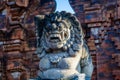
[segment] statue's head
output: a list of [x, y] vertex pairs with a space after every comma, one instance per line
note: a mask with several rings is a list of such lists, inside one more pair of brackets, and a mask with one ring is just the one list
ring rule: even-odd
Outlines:
[[[79, 43], [81, 43], [81, 40], [83, 36], [81, 27], [79, 23], [79, 22], [75, 16], [70, 13], [67, 13], [64, 11], [60, 12], [52, 13], [51, 14], [43, 16], [39, 15], [38, 14], [35, 18], [35, 22], [37, 29], [36, 27], [36, 32], [38, 39], [37, 38], [38, 47], [42, 47], [41, 46], [46, 49], [62, 49], [64, 50], [71, 46], [73, 44], [74, 44], [75, 41]], [[78, 40], [76, 41], [75, 39], [77, 38]]]

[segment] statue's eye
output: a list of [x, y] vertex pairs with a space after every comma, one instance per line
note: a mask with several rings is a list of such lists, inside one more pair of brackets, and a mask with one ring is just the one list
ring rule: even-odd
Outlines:
[[62, 29], [64, 25], [61, 23], [60, 22], [58, 26], [60, 31], [62, 31]]
[[62, 26], [62, 23], [59, 23], [58, 25], [59, 27]]
[[46, 30], [51, 30], [52, 28], [51, 24], [47, 24], [46, 26]]
[[47, 26], [49, 29], [51, 26], [50, 22]]

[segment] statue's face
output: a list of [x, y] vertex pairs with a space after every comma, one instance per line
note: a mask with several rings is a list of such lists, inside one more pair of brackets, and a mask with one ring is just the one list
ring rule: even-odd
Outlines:
[[56, 22], [50, 23], [52, 22], [47, 22], [47, 24], [45, 28], [45, 39], [47, 44], [49, 48], [56, 49], [62, 48], [66, 43], [67, 41], [70, 37], [70, 26], [67, 26], [64, 22], [60, 21], [62, 22]]

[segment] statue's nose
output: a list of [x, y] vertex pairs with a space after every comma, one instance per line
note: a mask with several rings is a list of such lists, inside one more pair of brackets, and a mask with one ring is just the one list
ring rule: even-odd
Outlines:
[[54, 23], [53, 22], [52, 26], [55, 31], [57, 29], [57, 25]]

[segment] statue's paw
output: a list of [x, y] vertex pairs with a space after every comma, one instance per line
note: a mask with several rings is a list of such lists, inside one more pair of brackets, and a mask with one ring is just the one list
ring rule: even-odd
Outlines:
[[71, 78], [70, 80], [85, 80], [85, 74], [74, 74]]

